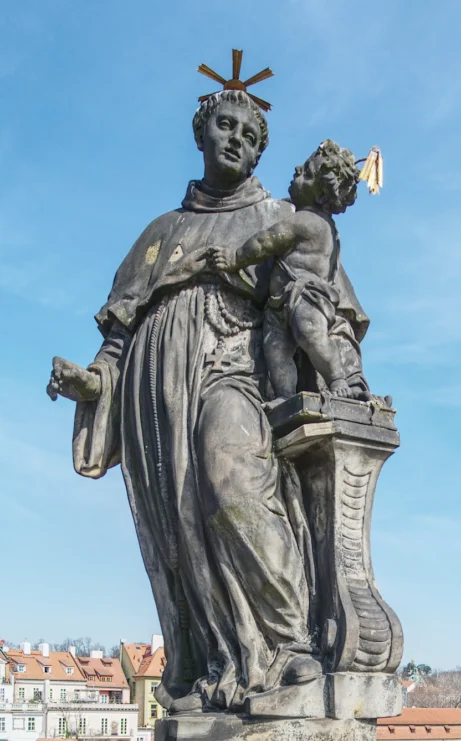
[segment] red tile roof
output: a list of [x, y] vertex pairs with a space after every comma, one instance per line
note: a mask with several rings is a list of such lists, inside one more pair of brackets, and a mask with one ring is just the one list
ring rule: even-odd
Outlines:
[[160, 647], [156, 649], [153, 655], [151, 653], [151, 647], [148, 646], [142, 661], [137, 672], [136, 672], [135, 677], [159, 677], [162, 675], [165, 663], [165, 657], [164, 648]]
[[150, 651], [150, 644], [138, 643], [132, 644], [124, 643], [123, 647], [131, 662], [135, 673], [137, 672], [144, 657], [147, 651], [151, 652]]
[[[81, 671], [74, 657], [68, 652], [63, 652], [49, 651], [49, 657], [44, 657], [40, 651], [33, 651], [29, 654], [24, 654], [22, 650], [18, 649], [10, 649], [8, 653], [8, 658], [14, 662], [13, 667], [13, 671], [16, 681], [46, 679], [64, 681], [85, 681], [85, 677]], [[25, 671], [19, 672], [15, 669], [17, 664], [21, 664], [25, 666]], [[43, 666], [49, 666], [52, 670], [45, 674]], [[65, 667], [74, 669], [71, 674], [66, 674]]]
[[393, 739], [397, 741], [405, 741], [412, 738], [416, 741], [446, 739], [461, 739], [461, 708], [404, 708], [400, 716], [378, 719], [377, 740], [384, 740]]
[[[108, 690], [115, 689], [128, 689], [129, 686], [118, 658], [106, 658], [76, 657], [82, 672], [88, 680], [87, 684], [91, 687], [100, 687]], [[95, 681], [87, 678], [91, 676], [96, 676]], [[108, 677], [111, 681], [104, 681], [103, 677]]]

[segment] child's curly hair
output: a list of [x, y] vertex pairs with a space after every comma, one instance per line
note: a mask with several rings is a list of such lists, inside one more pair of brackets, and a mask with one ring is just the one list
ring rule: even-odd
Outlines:
[[344, 212], [348, 206], [354, 205], [357, 195], [357, 188], [360, 172], [354, 161], [354, 155], [350, 150], [342, 148], [336, 143], [330, 140], [325, 140], [318, 148], [304, 163], [304, 175], [308, 185], [313, 189], [313, 198], [316, 204], [326, 211], [335, 214]]

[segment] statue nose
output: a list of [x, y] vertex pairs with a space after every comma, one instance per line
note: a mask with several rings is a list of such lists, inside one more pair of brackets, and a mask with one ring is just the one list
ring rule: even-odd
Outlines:
[[231, 135], [229, 140], [233, 145], [237, 147], [241, 147], [242, 145], [242, 137], [240, 133], [234, 130]]

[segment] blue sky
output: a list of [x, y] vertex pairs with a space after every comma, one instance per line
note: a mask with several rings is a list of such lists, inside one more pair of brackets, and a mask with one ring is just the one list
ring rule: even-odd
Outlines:
[[101, 341], [92, 317], [104, 302], [116, 268], [145, 225], [157, 215], [179, 205], [189, 179], [201, 176], [201, 158], [195, 148], [190, 125], [198, 95], [214, 90], [214, 83], [195, 73], [200, 61], [227, 75], [232, 47], [245, 49], [243, 74], [249, 76], [269, 64], [277, 76], [258, 86], [258, 94], [274, 103], [269, 116], [271, 143], [256, 173], [275, 197], [284, 197], [293, 170], [324, 138], [333, 138], [363, 157], [374, 143], [381, 145], [385, 160], [385, 188], [378, 198], [369, 197], [364, 186], [355, 207], [338, 219], [346, 268], [373, 323], [363, 347], [366, 372], [375, 393], [393, 394], [403, 446], [383, 469], [376, 494], [372, 538], [375, 575], [382, 594], [401, 617], [406, 635], [405, 657], [443, 668], [461, 664], [460, 619], [461, 503], [459, 477], [461, 402], [459, 289], [461, 278], [461, 189], [459, 147], [461, 100], [461, 4], [456, 0], [231, 0], [168, 1], [127, 0], [0, 0], [0, 314], [3, 318], [0, 408], [2, 614], [0, 636], [16, 641], [87, 635], [110, 646], [121, 637], [142, 641], [158, 628], [156, 612], [144, 572], [119, 469], [95, 483], [76, 476], [71, 465], [72, 404], [64, 399], [53, 405], [44, 394], [52, 356], [58, 354], [84, 365], [91, 361]]

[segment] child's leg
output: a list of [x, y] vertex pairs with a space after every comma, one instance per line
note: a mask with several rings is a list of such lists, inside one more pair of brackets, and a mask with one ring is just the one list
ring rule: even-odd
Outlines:
[[288, 327], [284, 327], [284, 313], [267, 308], [265, 312], [263, 329], [264, 347], [264, 352], [270, 381], [276, 397], [286, 399], [296, 394], [297, 380], [297, 368], [293, 357], [296, 349], [296, 344]]
[[335, 395], [350, 397], [351, 393], [347, 383], [338, 348], [336, 344], [329, 336], [328, 322], [324, 314], [309, 302], [301, 298], [297, 305], [292, 312], [290, 319], [290, 325], [295, 341], [308, 356], [314, 368], [324, 378], [330, 389]]

